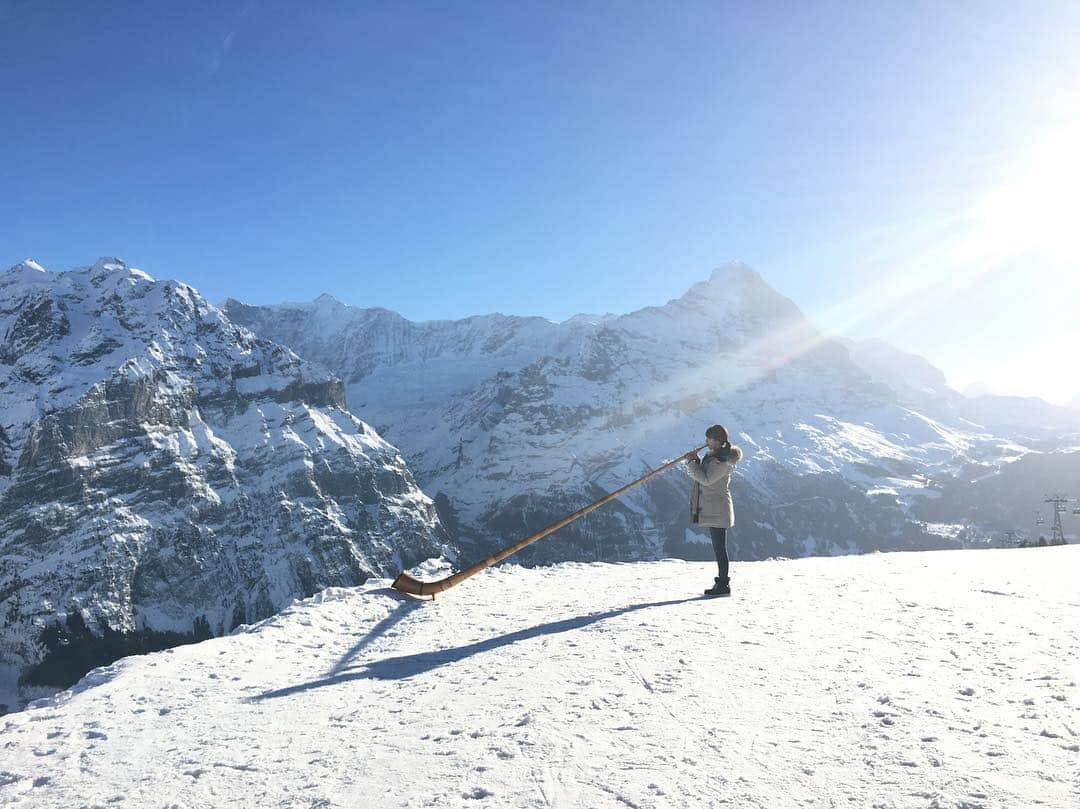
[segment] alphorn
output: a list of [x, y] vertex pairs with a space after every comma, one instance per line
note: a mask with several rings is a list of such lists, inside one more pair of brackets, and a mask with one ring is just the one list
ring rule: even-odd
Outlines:
[[[675, 460], [671, 461], [589, 505], [505, 548], [489, 557], [443, 579], [432, 582], [425, 582], [415, 579], [406, 572], [402, 572], [393, 582], [392, 587], [404, 593], [419, 596], [435, 595], [452, 587], [479, 572], [503, 560], [516, 552], [613, 500], [630, 489], [662, 473], [685, 458], [685, 454]], [[696, 453], [705, 448], [705, 444], [691, 451]]]

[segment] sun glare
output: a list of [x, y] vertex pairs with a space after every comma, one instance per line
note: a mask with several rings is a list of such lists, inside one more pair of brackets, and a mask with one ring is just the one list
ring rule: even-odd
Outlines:
[[1080, 261], [1080, 233], [1076, 219], [1080, 206], [1080, 123], [1061, 130], [1038, 146], [1022, 166], [1015, 179], [994, 190], [974, 210], [975, 230], [959, 247], [957, 259], [971, 261], [1001, 261], [1026, 253], [1043, 253], [1049, 258], [1070, 262]]
[[1075, 357], [1080, 354], [1080, 330], [1064, 329], [1053, 337], [1042, 351], [1032, 352], [1018, 351], [1011, 356], [997, 357], [994, 363], [981, 369], [980, 378], [989, 382], [992, 388], [1016, 395], [1037, 396], [1056, 404], [1066, 404], [1078, 394], [1074, 377], [1065, 370], [1073, 366]]
[[[838, 298], [819, 316], [832, 332], [853, 333], [868, 330], [888, 338], [892, 332], [938, 314], [986, 283], [988, 278], [1022, 256], [1038, 257], [1034, 264], [1043, 272], [1080, 269], [1080, 229], [1076, 220], [1080, 207], [1080, 123], [1059, 130], [1018, 163], [1012, 180], [996, 188], [965, 213], [943, 222], [940, 235], [898, 264], [877, 273], [873, 281]], [[998, 365], [968, 372], [996, 385], [1007, 379], [1007, 389], [1063, 402], [1075, 394], [1071, 376], [1058, 373], [1080, 352], [1080, 333], [1068, 331], [1051, 340], [1040, 364], [1025, 355], [1016, 357], [1007, 370], [1002, 367], [1005, 358], [998, 357]], [[819, 346], [828, 336], [802, 324], [763, 337], [740, 352], [746, 367], [774, 368]], [[1056, 388], [1050, 389], [1046, 380], [1061, 380]], [[762, 365], [761, 357], [772, 358]]]

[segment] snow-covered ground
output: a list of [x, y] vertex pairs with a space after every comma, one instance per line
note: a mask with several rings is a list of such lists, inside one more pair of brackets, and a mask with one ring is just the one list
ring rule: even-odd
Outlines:
[[119, 662], [91, 673], [76, 688], [5, 718], [0, 744], [0, 804], [13, 807], [396, 807], [707, 807], [1080, 807], [1080, 546], [1056, 548], [918, 553], [734, 563], [732, 599], [700, 599], [713, 571], [702, 563], [566, 564], [537, 570], [506, 566], [479, 574], [430, 603], [408, 599], [378, 580], [356, 589], [332, 589], [231, 636]]

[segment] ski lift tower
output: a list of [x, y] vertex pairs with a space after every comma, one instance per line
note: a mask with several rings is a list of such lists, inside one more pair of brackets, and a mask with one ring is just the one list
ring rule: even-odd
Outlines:
[[1062, 523], [1062, 516], [1067, 510], [1067, 504], [1071, 501], [1064, 493], [1055, 493], [1046, 497], [1045, 502], [1052, 505], [1053, 511], [1053, 519], [1052, 532], [1050, 540], [1050, 545], [1062, 545], [1066, 544]]

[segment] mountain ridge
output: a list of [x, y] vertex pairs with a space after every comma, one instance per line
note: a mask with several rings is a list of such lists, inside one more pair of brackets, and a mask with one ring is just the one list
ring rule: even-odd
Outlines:
[[24, 262], [0, 277], [0, 609], [6, 618], [0, 626], [0, 704], [18, 702], [16, 680], [55, 688], [102, 654], [224, 633], [236, 625], [270, 615], [293, 598], [331, 586], [349, 585], [452, 550], [430, 499], [423, 495], [397, 450], [345, 409], [344, 384], [330, 372], [230, 321], [187, 284], [157, 280], [117, 259], [105, 258], [89, 266], [54, 274]]
[[[951, 546], [967, 541], [970, 506], [956, 503], [956, 520], [942, 524], [935, 480], [949, 485], [952, 498], [972, 464], [1002, 471], [1018, 453], [1040, 452], [1056, 433], [1031, 427], [1026, 410], [973, 410], [921, 359], [934, 384], [919, 386], [895, 371], [888, 375], [812, 325], [795, 303], [769, 287], [760, 274], [739, 263], [718, 268], [677, 299], [594, 322], [551, 324], [530, 334], [515, 319], [504, 342], [492, 346], [460, 340], [467, 320], [430, 322], [421, 341], [405, 330], [395, 334], [397, 353], [386, 350], [388, 335], [356, 308], [343, 312], [354, 326], [343, 343], [321, 344], [309, 310], [293, 309], [287, 323], [273, 307], [227, 308], [239, 321], [325, 364], [345, 379], [348, 403], [402, 448], [421, 483], [442, 505], [447, 521], [464, 527], [461, 537], [484, 551], [502, 534], [521, 534], [575, 509], [660, 462], [677, 447], [699, 444], [699, 430], [714, 422], [726, 423], [750, 450], [735, 479], [738, 525], [732, 536], [738, 551], [750, 558], [886, 548]], [[670, 477], [647, 487], [561, 545], [557, 539], [525, 557], [532, 560], [645, 558], [709, 553], [697, 535], [686, 532], [678, 485]], [[1061, 416], [1059, 432], [1080, 431], [1078, 420]], [[651, 538], [636, 548], [617, 537], [636, 533]], [[984, 532], [999, 530], [1005, 515], [975, 527]], [[600, 532], [611, 545], [602, 549], [587, 534]], [[790, 514], [778, 513], [773, 501], [789, 504]], [[843, 510], [825, 509], [829, 501], [846, 503]], [[932, 521], [920, 515], [927, 506], [936, 516]]]

